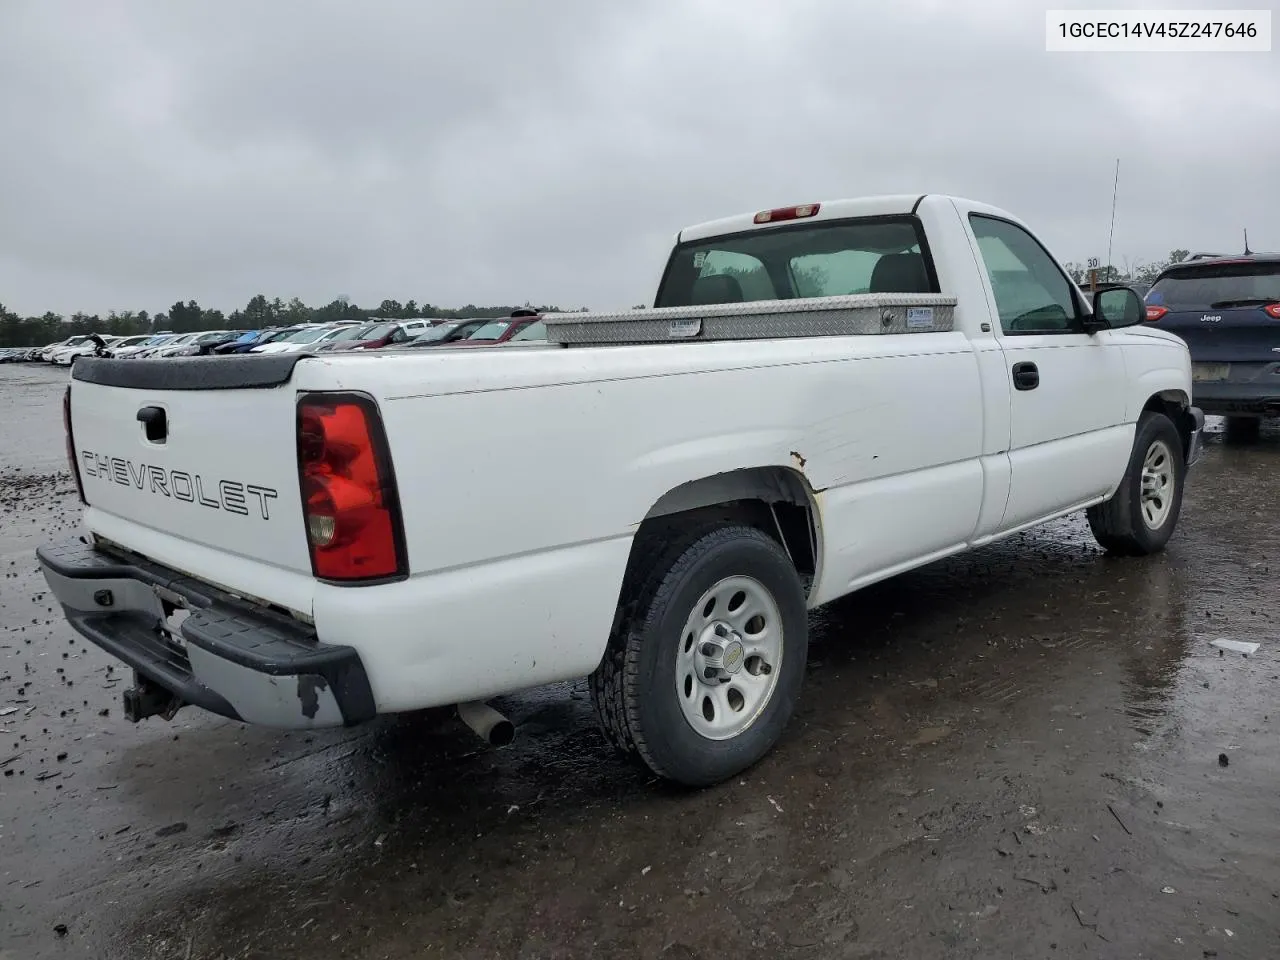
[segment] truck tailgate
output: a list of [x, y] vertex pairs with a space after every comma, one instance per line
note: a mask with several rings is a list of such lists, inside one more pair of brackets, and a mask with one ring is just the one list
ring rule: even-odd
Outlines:
[[[171, 557], [154, 559], [175, 564], [178, 555], [193, 559], [208, 551], [183, 549], [182, 540], [223, 554], [215, 565], [225, 576], [227, 553], [257, 562], [243, 566], [248, 571], [266, 566], [312, 576], [297, 480], [295, 392], [288, 382], [296, 357], [282, 357], [279, 364], [267, 358], [217, 358], [181, 360], [83, 360], [73, 367], [70, 408], [74, 453], [89, 510], [85, 519], [91, 529], [145, 555], [147, 544], [169, 542]], [[197, 577], [212, 577], [212, 570], [192, 569], [191, 559], [178, 569]], [[253, 583], [225, 583], [227, 587], [256, 596]]]

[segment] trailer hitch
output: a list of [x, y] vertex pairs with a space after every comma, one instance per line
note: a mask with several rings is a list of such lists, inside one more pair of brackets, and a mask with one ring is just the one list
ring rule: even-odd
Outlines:
[[153, 716], [160, 716], [167, 720], [171, 720], [178, 710], [187, 703], [166, 689], [149, 680], [135, 671], [135, 685], [123, 692], [123, 706], [125, 718], [134, 723]]

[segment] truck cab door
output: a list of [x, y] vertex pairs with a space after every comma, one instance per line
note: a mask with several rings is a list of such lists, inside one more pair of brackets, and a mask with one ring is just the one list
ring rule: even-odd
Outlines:
[[977, 255], [985, 271], [993, 313], [992, 324], [1002, 349], [1010, 388], [1010, 490], [1000, 529], [1007, 532], [1087, 504], [1108, 493], [1121, 475], [1132, 443], [1132, 425], [1125, 424], [1127, 383], [1123, 352], [1110, 331], [1086, 334], [1083, 322], [1086, 314], [1077, 291], [1056, 261], [1028, 230], [1010, 220], [973, 211], [968, 217]]

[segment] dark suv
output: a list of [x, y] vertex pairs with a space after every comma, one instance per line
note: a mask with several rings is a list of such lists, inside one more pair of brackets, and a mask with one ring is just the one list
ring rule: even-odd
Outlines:
[[1235, 257], [1204, 257], [1173, 265], [1162, 271], [1146, 296], [1146, 321], [1176, 334], [1187, 342], [1192, 360], [1193, 403], [1206, 413], [1226, 416], [1229, 434], [1255, 436], [1262, 417], [1280, 417], [1280, 254], [1249, 254]]

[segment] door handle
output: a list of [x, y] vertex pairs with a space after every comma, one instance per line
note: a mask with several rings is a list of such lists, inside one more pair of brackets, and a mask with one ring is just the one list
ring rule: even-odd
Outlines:
[[137, 411], [136, 418], [144, 427], [144, 432], [147, 440], [154, 443], [164, 443], [167, 437], [168, 423], [165, 409], [158, 406], [144, 406]]
[[1022, 391], [1035, 389], [1040, 383], [1038, 368], [1034, 362], [1020, 362], [1013, 365], [1012, 370], [1012, 378], [1015, 389]]

